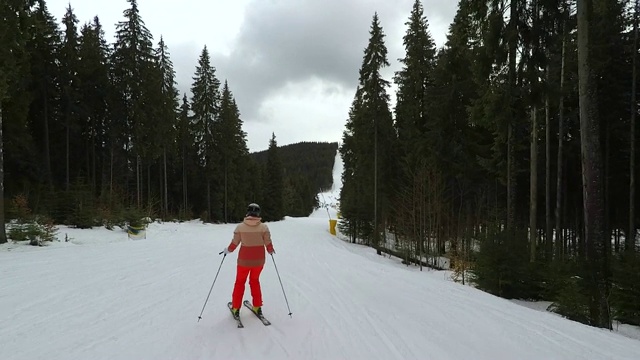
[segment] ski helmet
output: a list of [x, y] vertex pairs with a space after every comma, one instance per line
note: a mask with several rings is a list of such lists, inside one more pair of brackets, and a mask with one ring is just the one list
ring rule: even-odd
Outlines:
[[257, 217], [260, 216], [260, 207], [259, 205], [255, 203], [252, 203], [248, 205], [247, 212], [247, 216], [253, 216]]

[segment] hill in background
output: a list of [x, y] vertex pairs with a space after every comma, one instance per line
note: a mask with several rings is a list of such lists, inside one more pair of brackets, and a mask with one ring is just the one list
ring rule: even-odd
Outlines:
[[[283, 164], [285, 177], [301, 175], [307, 178], [316, 193], [331, 188], [333, 180], [331, 176], [338, 147], [338, 142], [326, 143], [328, 142], [302, 142], [277, 147]], [[252, 153], [250, 157], [263, 166], [267, 161], [267, 150]]]
[[[319, 203], [317, 194], [331, 188], [333, 181], [333, 169], [337, 151], [339, 146], [337, 142], [332, 143], [322, 142], [302, 142], [282, 146], [278, 146], [278, 152], [283, 168], [285, 187], [285, 216], [308, 216]], [[259, 167], [263, 168], [267, 165], [268, 149], [250, 154], [251, 158]]]

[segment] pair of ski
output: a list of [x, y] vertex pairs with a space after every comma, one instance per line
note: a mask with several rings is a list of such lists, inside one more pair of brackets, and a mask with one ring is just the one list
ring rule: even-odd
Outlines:
[[[271, 325], [270, 321], [265, 318], [264, 315], [258, 314], [257, 313], [253, 311], [253, 307], [251, 303], [247, 300], [244, 300], [243, 305], [249, 309], [265, 326]], [[239, 328], [244, 328], [244, 326], [240, 318], [239, 314], [236, 316], [232, 311], [232, 315], [235, 320], [236, 320], [238, 329]], [[231, 312], [232, 309], [232, 304], [233, 303], [229, 302], [228, 307]]]

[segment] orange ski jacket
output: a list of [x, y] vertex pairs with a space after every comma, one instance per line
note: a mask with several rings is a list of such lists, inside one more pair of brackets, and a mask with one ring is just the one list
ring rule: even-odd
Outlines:
[[228, 248], [231, 253], [241, 244], [238, 256], [237, 265], [245, 267], [253, 267], [265, 265], [265, 247], [268, 253], [273, 252], [273, 246], [268, 226], [262, 222], [260, 217], [246, 216], [242, 222], [235, 227], [233, 238]]

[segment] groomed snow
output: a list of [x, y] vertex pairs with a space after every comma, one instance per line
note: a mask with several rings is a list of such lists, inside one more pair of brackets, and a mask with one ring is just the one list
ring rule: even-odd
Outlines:
[[[398, 260], [380, 257], [372, 249], [347, 243], [329, 234], [327, 209], [321, 208], [308, 218], [290, 218], [270, 224], [276, 252], [275, 259], [293, 315], [289, 316], [273, 261], [269, 256], [261, 279], [265, 303], [263, 310], [273, 325], [266, 327], [244, 310], [244, 329], [237, 329], [226, 307], [234, 281], [236, 253], [227, 255], [200, 322], [198, 317], [222, 259], [218, 252], [228, 244], [235, 225], [205, 225], [199, 222], [151, 224], [144, 240], [128, 240], [125, 232], [102, 229], [82, 230], [60, 227], [59, 238], [70, 235], [71, 242], [56, 242], [41, 248], [9, 243], [0, 248], [0, 360], [88, 360], [109, 359], [144, 360], [179, 359], [183, 360], [320, 359], [533, 359], [640, 359], [640, 341], [616, 333], [590, 327], [520, 305], [450, 281], [444, 272], [422, 271], [401, 265]], [[250, 298], [248, 285], [244, 298]]]

